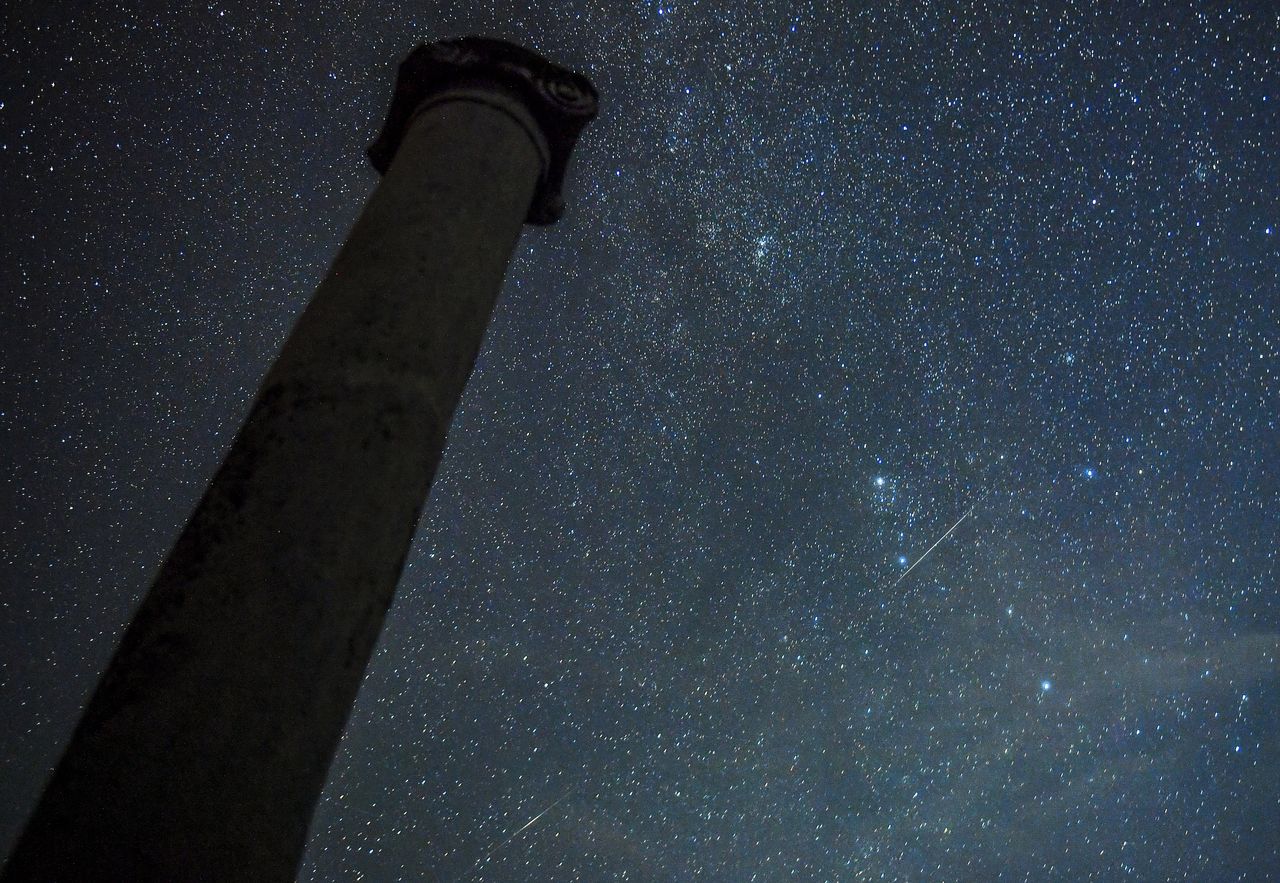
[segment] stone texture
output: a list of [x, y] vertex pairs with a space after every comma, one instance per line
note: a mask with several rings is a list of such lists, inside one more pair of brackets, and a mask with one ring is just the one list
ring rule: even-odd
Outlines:
[[473, 364], [516, 241], [545, 172], [546, 145], [537, 143], [536, 122], [518, 97], [499, 89], [484, 97], [441, 93], [405, 127], [381, 182], [273, 366], [233, 446], [127, 630], [5, 872], [4, 880], [289, 880], [296, 874], [312, 811], [393, 593], [442, 449], [451, 418]]

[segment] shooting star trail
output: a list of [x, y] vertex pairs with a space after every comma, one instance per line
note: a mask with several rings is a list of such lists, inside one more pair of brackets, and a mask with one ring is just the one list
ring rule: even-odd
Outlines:
[[495, 854], [525, 831], [532, 827], [536, 822], [566, 799], [576, 786], [571, 786], [553, 802], [518, 829], [484, 853], [464, 874], [457, 878], [456, 883], [469, 879], [475, 872]]
[[976, 504], [971, 507], [937, 540], [899, 576], [897, 580], [892, 584], [891, 589], [900, 584], [933, 550], [950, 536], [959, 526], [965, 519], [972, 515], [976, 508]]

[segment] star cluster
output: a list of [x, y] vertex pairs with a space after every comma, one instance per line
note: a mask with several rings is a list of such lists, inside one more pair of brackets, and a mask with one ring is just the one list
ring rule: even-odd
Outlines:
[[6, 219], [0, 275], [0, 581], [0, 837], [11, 844], [136, 602], [219, 461], [262, 375], [377, 180], [362, 157], [385, 112], [395, 64], [419, 40], [469, 33], [506, 37], [590, 75], [604, 99], [571, 164], [564, 220], [525, 233], [461, 408], [403, 580], [316, 816], [300, 880], [1159, 880], [1262, 880], [1280, 872], [1280, 613], [1276, 543], [1280, 533], [1280, 16], [1270, 3], [721, 3], [375, 3], [97, 4], [58, 18], [22, 2], [5, 12], [0, 100], [0, 175]]

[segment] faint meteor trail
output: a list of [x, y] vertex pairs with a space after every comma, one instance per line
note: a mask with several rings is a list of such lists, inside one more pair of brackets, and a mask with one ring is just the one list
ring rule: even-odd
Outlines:
[[[473, 877], [491, 858], [523, 833], [535, 825], [541, 818], [549, 813], [565, 800], [577, 788], [576, 784], [566, 789], [560, 796], [517, 829], [487, 850], [463, 873], [453, 883], [463, 883]], [[896, 587], [967, 519], [976, 511], [979, 500], [972, 505], [898, 577], [891, 587]]]
[[957, 529], [959, 525], [975, 511], [976, 504], [971, 507], [937, 540], [899, 576], [897, 580], [892, 584], [891, 588], [895, 587], [899, 584], [939, 545], [944, 541]]
[[533, 825], [541, 818], [566, 799], [576, 786], [571, 786], [549, 805], [518, 829], [484, 853], [467, 871], [457, 878], [456, 883], [469, 879], [476, 871], [496, 853]]

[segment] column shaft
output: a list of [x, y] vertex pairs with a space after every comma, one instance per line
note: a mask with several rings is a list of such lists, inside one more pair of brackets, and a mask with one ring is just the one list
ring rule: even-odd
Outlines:
[[270, 372], [234, 444], [128, 629], [5, 871], [4, 881], [291, 880], [297, 871], [312, 811], [394, 590], [456, 406], [470, 371], [545, 163], [545, 149], [519, 101], [499, 95], [485, 102], [461, 95], [439, 97], [410, 123], [385, 175]]

